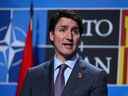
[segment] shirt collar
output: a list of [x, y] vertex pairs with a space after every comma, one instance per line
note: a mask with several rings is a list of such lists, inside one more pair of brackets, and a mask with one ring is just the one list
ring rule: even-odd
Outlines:
[[[66, 60], [64, 63], [68, 65], [69, 68], [73, 69], [74, 66], [78, 58], [78, 56], [77, 55], [73, 56], [70, 60]], [[56, 70], [58, 66], [62, 64], [62, 61], [58, 58], [55, 56], [54, 57], [54, 70]]]

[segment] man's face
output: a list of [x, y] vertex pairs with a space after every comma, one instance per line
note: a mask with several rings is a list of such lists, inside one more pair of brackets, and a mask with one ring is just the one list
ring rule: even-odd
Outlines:
[[56, 24], [54, 32], [50, 32], [50, 39], [53, 43], [55, 47], [56, 56], [57, 55], [63, 57], [67, 57], [72, 55], [76, 50], [78, 46], [80, 39], [80, 35], [79, 28], [77, 22], [69, 18], [63, 17], [61, 18], [60, 18], [57, 24]]

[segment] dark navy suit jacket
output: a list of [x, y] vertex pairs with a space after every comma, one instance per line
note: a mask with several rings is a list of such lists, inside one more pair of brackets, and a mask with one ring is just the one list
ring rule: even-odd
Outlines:
[[[90, 64], [89, 64], [81, 59], [79, 59], [75, 65], [69, 78], [63, 92], [63, 96], [107, 96], [107, 81], [105, 72], [97, 68]], [[54, 82], [53, 78], [54, 74], [53, 61], [54, 60], [46, 62], [45, 63], [37, 66], [30, 69], [27, 75], [23, 89], [21, 93], [21, 96], [54, 96]]]

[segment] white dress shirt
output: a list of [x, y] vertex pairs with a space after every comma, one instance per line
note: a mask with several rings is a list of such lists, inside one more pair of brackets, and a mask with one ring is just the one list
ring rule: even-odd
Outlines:
[[[69, 60], [64, 61], [64, 64], [67, 64], [69, 66], [65, 69], [64, 73], [65, 83], [65, 86], [67, 82], [71, 73], [78, 58], [77, 54], [76, 56], [73, 57]], [[56, 79], [56, 78], [59, 71], [59, 70], [58, 66], [62, 64], [63, 64], [62, 61], [55, 56], [54, 57], [54, 84]]]

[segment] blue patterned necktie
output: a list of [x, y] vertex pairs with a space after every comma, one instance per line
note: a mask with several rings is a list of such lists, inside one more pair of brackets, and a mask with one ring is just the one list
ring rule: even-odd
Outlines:
[[64, 90], [65, 85], [64, 72], [65, 70], [68, 66], [65, 64], [61, 64], [59, 67], [59, 72], [56, 78], [55, 85], [55, 96], [62, 96], [63, 88]]

